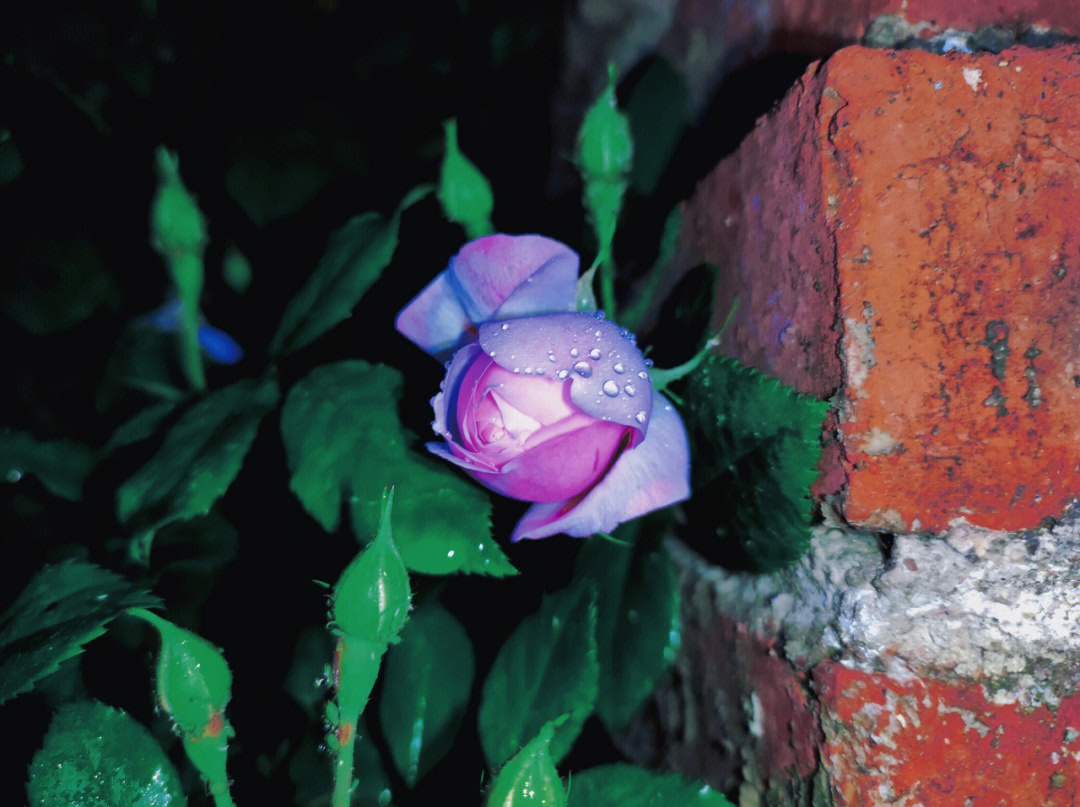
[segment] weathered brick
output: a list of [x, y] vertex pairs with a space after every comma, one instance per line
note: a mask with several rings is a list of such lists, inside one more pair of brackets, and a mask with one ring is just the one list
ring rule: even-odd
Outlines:
[[[942, 530], [955, 518], [998, 529], [1027, 529], [1061, 513], [1080, 493], [1080, 435], [1076, 426], [1080, 387], [1080, 48], [1061, 46], [1045, 49], [1013, 48], [994, 56], [846, 48], [809, 70], [776, 110], [704, 181], [687, 205], [675, 271], [709, 260], [725, 269], [715, 304], [718, 320], [738, 296], [740, 309], [721, 349], [819, 398], [840, 392], [839, 450], [828, 453], [846, 474], [844, 514], [853, 523], [880, 528]], [[822, 475], [839, 479], [835, 464]]]

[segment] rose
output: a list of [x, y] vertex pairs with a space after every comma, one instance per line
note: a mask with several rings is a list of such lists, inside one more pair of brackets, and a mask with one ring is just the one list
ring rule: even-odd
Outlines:
[[561, 244], [535, 236], [492, 236], [467, 244], [444, 271], [398, 317], [399, 330], [433, 355], [463, 343], [450, 360], [441, 391], [432, 401], [435, 412], [434, 430], [446, 443], [428, 443], [429, 450], [466, 470], [477, 481], [498, 493], [535, 503], [515, 528], [512, 539], [543, 537], [561, 532], [580, 537], [611, 530], [621, 522], [688, 497], [689, 453], [682, 423], [667, 399], [653, 391], [645, 361], [629, 333], [598, 315], [572, 312], [576, 288], [577, 256]]

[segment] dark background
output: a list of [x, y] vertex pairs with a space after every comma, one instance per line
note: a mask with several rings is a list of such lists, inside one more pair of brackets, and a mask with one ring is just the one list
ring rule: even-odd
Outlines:
[[[100, 447], [115, 427], [151, 401], [131, 394], [105, 412], [96, 405], [96, 389], [126, 322], [159, 306], [168, 287], [167, 273], [148, 241], [148, 210], [156, 185], [152, 152], [161, 143], [178, 152], [182, 177], [208, 219], [210, 237], [203, 308], [209, 320], [234, 336], [247, 350], [243, 364], [211, 372], [211, 387], [263, 371], [266, 346], [286, 304], [314, 268], [332, 232], [363, 210], [391, 211], [409, 188], [437, 178], [444, 120], [457, 117], [460, 147], [490, 180], [496, 200], [494, 223], [501, 232], [543, 232], [591, 257], [592, 244], [576, 188], [556, 197], [545, 194], [553, 158], [550, 110], [562, 57], [561, 33], [569, 2], [508, 3], [490, 1], [363, 3], [305, 0], [283, 4], [112, 1], [28, 4], [0, 21], [0, 128], [10, 130], [26, 168], [16, 181], [0, 188], [4, 257], [0, 290], [4, 295], [49, 278], [40, 245], [50, 239], [80, 237], [94, 245], [119, 292], [119, 301], [60, 333], [39, 336], [0, 314], [3, 426]], [[325, 620], [325, 600], [313, 580], [334, 581], [357, 547], [347, 530], [329, 537], [305, 514], [289, 490], [276, 415], [266, 418], [243, 470], [217, 509], [240, 533], [237, 557], [200, 591], [160, 591], [175, 610], [205, 597], [193, 626], [223, 649], [235, 675], [230, 717], [237, 731], [229, 768], [238, 805], [287, 803], [292, 789], [283, 765], [257, 767], [260, 755], [272, 760], [284, 739], [294, 745], [314, 728], [281, 688], [299, 631]], [[404, 214], [396, 258], [350, 319], [278, 367], [282, 392], [317, 365], [350, 357], [389, 363], [407, 373], [402, 419], [424, 436], [442, 368], [393, 331], [393, 317], [464, 242], [431, 198]], [[483, 675], [508, 631], [549, 592], [568, 582], [577, 543], [559, 537], [507, 548], [521, 576], [499, 581], [476, 577], [417, 581], [419, 590], [442, 584], [442, 600], [467, 626], [478, 654], [474, 698], [453, 752], [410, 793], [395, 779], [395, 804], [435, 804], [448, 793], [480, 793], [483, 764], [475, 729], [475, 705]], [[652, 264], [665, 215], [787, 89], [810, 60], [800, 55], [777, 55], [728, 77], [703, 115], [686, 130], [660, 185], [649, 197], [629, 195], [616, 244], [618, 264], [631, 278]], [[158, 438], [109, 459], [88, 479], [81, 504], [53, 498], [32, 477], [0, 488], [0, 510], [8, 553], [0, 596], [2, 609], [41, 565], [77, 553], [116, 570], [124, 568], [111, 540], [124, 535], [112, 512], [115, 487], [155, 451]], [[249, 144], [301, 128], [332, 175], [314, 199], [294, 213], [258, 227], [224, 188], [228, 166]], [[152, 723], [152, 644], [119, 627], [89, 647], [81, 662], [86, 693]], [[0, 706], [0, 725], [13, 748], [0, 765], [4, 790], [17, 791], [50, 717], [49, 702], [36, 693]], [[680, 316], [644, 339], [659, 367], [688, 359], [708, 319], [708, 296], [693, 286], [676, 291]], [[562, 769], [573, 770], [619, 758], [594, 718]], [[221, 282], [220, 258], [230, 240], [249, 258], [255, 279], [241, 296]], [[524, 506], [502, 500], [495, 503], [495, 537], [506, 537]], [[644, 63], [622, 80], [620, 98], [631, 92]]]

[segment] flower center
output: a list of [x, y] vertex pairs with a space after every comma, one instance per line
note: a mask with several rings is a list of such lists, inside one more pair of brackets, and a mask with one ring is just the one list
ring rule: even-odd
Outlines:
[[494, 389], [489, 389], [476, 407], [475, 418], [478, 436], [482, 442], [488, 444], [511, 441], [521, 445], [536, 431], [542, 427], [541, 423], [513, 406]]

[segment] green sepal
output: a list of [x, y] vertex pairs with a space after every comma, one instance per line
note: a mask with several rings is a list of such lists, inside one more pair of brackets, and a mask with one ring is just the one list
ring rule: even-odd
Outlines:
[[219, 649], [201, 637], [166, 620], [144, 609], [130, 609], [128, 613], [151, 624], [160, 634], [161, 642], [156, 669], [157, 701], [185, 737], [216, 737], [222, 733], [224, 726], [224, 711], [231, 696], [232, 674]]
[[608, 82], [604, 90], [587, 112], [577, 136], [577, 146], [576, 163], [586, 181], [603, 177], [628, 176], [632, 168], [633, 144], [629, 120], [618, 108], [615, 94], [616, 84], [616, 73], [614, 65], [608, 65]]
[[463, 226], [470, 240], [491, 234], [494, 230], [491, 219], [494, 203], [493, 195], [489, 182], [479, 170], [458, 148], [456, 119], [451, 119], [444, 122], [445, 138], [445, 150], [440, 172], [440, 179], [437, 195], [447, 218]]
[[[179, 253], [201, 255], [207, 241], [206, 221], [195, 199], [185, 187], [179, 175], [179, 162], [176, 154], [160, 145], [155, 153], [156, 166], [159, 179], [158, 189], [151, 206], [150, 220], [152, 244], [167, 260]], [[173, 278], [181, 288], [194, 284], [201, 286], [202, 278]]]
[[390, 517], [393, 500], [393, 489], [383, 494], [383, 503], [379, 528], [373, 541], [354, 558], [341, 575], [334, 589], [332, 612], [334, 629], [348, 636], [386, 645], [398, 641], [399, 633], [407, 621], [411, 602], [411, 590], [407, 570], [392, 539]]
[[546, 723], [532, 740], [508, 761], [495, 778], [488, 793], [486, 803], [487, 807], [517, 807], [521, 805], [534, 805], [546, 807], [566, 807], [567, 801], [566, 791], [560, 779], [550, 752], [550, 746], [557, 727], [565, 717]]

